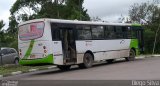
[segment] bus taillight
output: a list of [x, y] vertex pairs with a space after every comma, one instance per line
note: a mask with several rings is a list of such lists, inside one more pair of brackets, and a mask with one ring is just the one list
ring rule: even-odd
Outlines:
[[43, 49], [46, 49], [46, 46], [43, 46]]
[[47, 53], [47, 50], [44, 50], [44, 53]]
[[22, 54], [23, 53], [19, 53], [20, 57]]
[[45, 55], [47, 53], [46, 46], [43, 46], [44, 51]]

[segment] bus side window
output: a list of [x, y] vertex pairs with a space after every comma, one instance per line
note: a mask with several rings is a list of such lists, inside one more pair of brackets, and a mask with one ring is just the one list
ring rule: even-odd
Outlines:
[[105, 35], [107, 40], [108, 39], [115, 39], [116, 38], [116, 34], [114, 28], [114, 26], [106, 26]]
[[123, 38], [126, 39], [128, 38], [128, 28], [125, 26], [122, 27], [122, 33], [123, 31], [122, 35], [123, 33]]
[[92, 26], [92, 39], [104, 39], [104, 27], [102, 26]]
[[60, 30], [58, 26], [54, 24], [51, 24], [51, 28], [52, 40], [55, 41], [59, 41], [60, 39]]
[[131, 27], [127, 27], [127, 38], [130, 39], [132, 38], [131, 29]]
[[83, 40], [92, 39], [90, 26], [84, 26], [82, 27], [77, 29], [77, 34], [78, 36], [77, 35], [78, 40]]
[[115, 27], [116, 29], [116, 38], [119, 39], [123, 38], [123, 35], [122, 26], [117, 26]]
[[131, 34], [132, 38], [135, 39], [137, 38], [137, 32], [136, 28], [132, 27]]

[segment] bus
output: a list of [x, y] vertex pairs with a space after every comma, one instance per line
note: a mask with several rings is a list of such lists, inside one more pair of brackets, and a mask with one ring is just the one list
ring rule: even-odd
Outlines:
[[102, 61], [113, 62], [115, 59], [120, 58], [124, 58], [128, 61], [130, 61], [134, 60], [136, 55], [138, 55], [143, 52], [144, 48], [143, 35], [143, 29], [141, 25], [139, 24], [117, 23], [96, 22], [90, 21], [67, 20], [55, 19], [50, 19], [44, 18], [46, 19], [40, 19], [30, 20], [19, 24], [18, 41], [19, 55], [21, 59], [20, 59], [19, 63], [22, 65], [52, 64], [55, 65], [62, 70], [65, 70], [70, 69], [71, 65], [77, 65], [81, 68], [88, 68], [92, 67], [93, 63]]

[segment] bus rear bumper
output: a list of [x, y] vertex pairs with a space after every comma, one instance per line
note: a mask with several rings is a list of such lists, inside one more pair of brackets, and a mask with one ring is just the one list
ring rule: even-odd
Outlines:
[[26, 59], [21, 59], [19, 62], [20, 65], [38, 65], [49, 64], [53, 64], [54, 63], [53, 59], [53, 55], [51, 54], [41, 59], [34, 59], [30, 60]]

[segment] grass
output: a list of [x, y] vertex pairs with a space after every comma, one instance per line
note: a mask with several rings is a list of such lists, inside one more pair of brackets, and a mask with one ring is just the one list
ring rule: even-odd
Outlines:
[[14, 65], [3, 65], [5, 66], [0, 66], [0, 75], [8, 75], [12, 73], [13, 72], [21, 71], [24, 72], [28, 72], [30, 68], [31, 69], [38, 69], [42, 70], [47, 68], [48, 66], [49, 68], [49, 65], [43, 66], [28, 66]]

